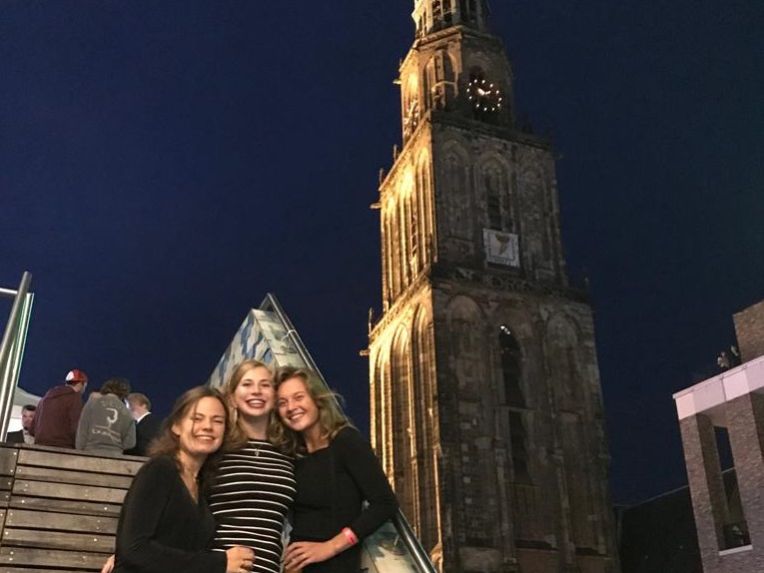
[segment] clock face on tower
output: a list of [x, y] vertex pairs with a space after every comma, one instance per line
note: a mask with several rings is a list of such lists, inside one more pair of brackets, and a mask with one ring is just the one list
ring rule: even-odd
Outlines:
[[504, 102], [503, 95], [500, 89], [497, 85], [482, 77], [473, 76], [468, 85], [468, 100], [476, 113], [482, 114], [499, 112], [502, 108]]

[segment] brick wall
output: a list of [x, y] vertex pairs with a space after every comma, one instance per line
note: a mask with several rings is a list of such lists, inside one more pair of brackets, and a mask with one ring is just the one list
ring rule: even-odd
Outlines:
[[734, 321], [737, 339], [743, 363], [764, 355], [764, 300], [753, 305], [734, 315]]
[[725, 542], [724, 525], [735, 522], [728, 506], [720, 468], [713, 423], [708, 416], [701, 414], [682, 419], [680, 425], [697, 532], [704, 573], [751, 573], [764, 571], [764, 502], [760, 493], [764, 487], [764, 462], [762, 443], [764, 435], [764, 396], [756, 394], [746, 394], [726, 403], [725, 408], [730, 440], [732, 448], [743, 515], [750, 538], [749, 545], [735, 546]]

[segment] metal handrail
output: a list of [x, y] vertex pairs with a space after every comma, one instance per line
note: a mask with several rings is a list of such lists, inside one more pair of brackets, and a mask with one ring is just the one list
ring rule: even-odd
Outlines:
[[14, 300], [6, 327], [0, 345], [0, 440], [4, 442], [10, 417], [13, 402], [13, 398], [18, 381], [18, 377], [26, 339], [26, 329], [31, 311], [32, 299], [28, 292], [32, 277], [30, 273], [25, 271], [22, 276], [19, 287], [15, 292], [8, 289], [0, 289], [0, 296], [14, 296]]
[[403, 512], [399, 509], [397, 513], [392, 519], [393, 523], [417, 565], [417, 569], [422, 573], [438, 573], [437, 569], [433, 563], [419, 540], [416, 536], [411, 526], [404, 516]]
[[267, 293], [265, 298], [259, 308], [262, 310], [274, 312], [286, 329], [286, 333], [292, 341], [299, 355], [308, 367], [318, 374], [319, 378], [326, 384], [326, 381], [313, 358], [306, 347], [291, 321], [286, 314], [274, 293]]

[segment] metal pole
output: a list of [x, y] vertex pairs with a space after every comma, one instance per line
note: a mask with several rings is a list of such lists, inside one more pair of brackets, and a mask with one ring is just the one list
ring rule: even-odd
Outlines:
[[21, 282], [16, 294], [0, 346], [0, 373], [2, 373], [2, 388], [0, 388], [0, 437], [4, 438], [9, 420], [13, 394], [15, 390], [15, 380], [12, 384], [9, 375], [10, 368], [9, 359], [11, 348], [14, 342], [21, 311], [24, 304], [31, 280], [31, 274], [25, 270], [22, 276]]
[[17, 329], [17, 334], [13, 342], [11, 351], [8, 358], [8, 366], [5, 373], [4, 387], [9, 389], [8, 396], [7, 409], [3, 409], [0, 413], [3, 417], [4, 422], [0, 429], [0, 441], [4, 441], [7, 434], [8, 425], [11, 418], [16, 388], [18, 384], [31, 314], [34, 298], [34, 293], [27, 293], [23, 305]]

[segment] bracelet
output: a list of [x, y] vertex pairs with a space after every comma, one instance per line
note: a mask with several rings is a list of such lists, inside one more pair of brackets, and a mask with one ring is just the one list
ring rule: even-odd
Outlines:
[[352, 546], [358, 543], [358, 539], [354, 532], [350, 529], [350, 528], [346, 527], [341, 530], [341, 531], [344, 535], [350, 544]]

